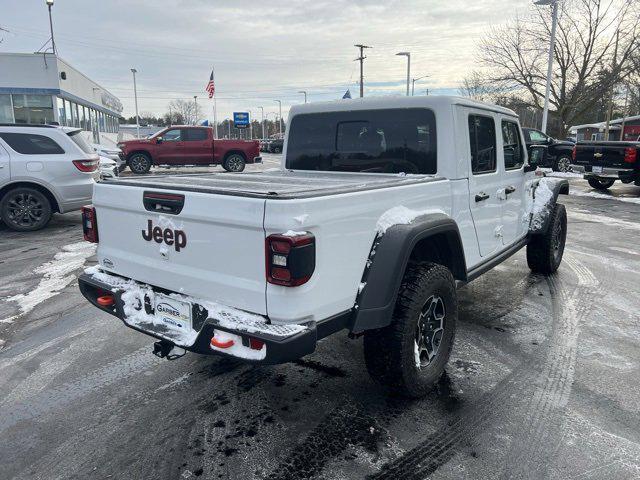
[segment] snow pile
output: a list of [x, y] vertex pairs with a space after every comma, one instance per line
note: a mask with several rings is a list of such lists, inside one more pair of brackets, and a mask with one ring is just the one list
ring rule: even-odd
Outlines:
[[302, 236], [307, 234], [307, 232], [296, 231], [292, 230], [289, 230], [284, 233], [281, 235], [287, 237], [291, 237]]
[[[144, 306], [146, 297], [151, 305], [155, 305], [155, 293], [150, 286], [105, 273], [95, 266], [86, 269], [85, 273], [89, 275], [94, 279], [110, 286], [114, 292], [119, 291], [124, 305], [125, 323], [145, 331], [150, 331], [173, 342], [178, 346], [185, 347], [193, 345], [199, 333], [190, 326], [183, 328], [163, 321], [161, 316], [146, 313]], [[189, 303], [207, 311], [207, 317], [220, 326], [249, 333], [267, 333], [271, 335], [284, 337], [299, 333], [307, 328], [302, 325], [293, 324], [281, 325], [269, 325], [264, 317], [218, 303], [175, 293], [164, 296], [180, 301]]]
[[0, 321], [0, 323], [9, 323], [14, 319], [29, 312], [42, 302], [56, 295], [77, 278], [73, 272], [83, 266], [87, 258], [95, 253], [96, 244], [83, 241], [63, 246], [62, 251], [57, 253], [52, 260], [36, 268], [33, 273], [43, 275], [38, 285], [28, 293], [7, 297], [6, 301], [18, 302], [19, 314]]
[[266, 356], [266, 347], [264, 344], [260, 350], [256, 350], [246, 347], [242, 344], [242, 340], [240, 336], [219, 330], [216, 330], [214, 336], [215, 339], [222, 343], [233, 341], [233, 345], [226, 348], [220, 348], [210, 344], [211, 349], [237, 357], [250, 360], [263, 360]]
[[430, 212], [424, 211], [419, 211], [410, 209], [404, 206], [396, 206], [384, 212], [377, 222], [376, 229], [379, 234], [384, 234], [391, 226], [402, 224], [410, 224], [415, 218]]
[[534, 192], [535, 196], [532, 207], [532, 214], [530, 226], [531, 230], [538, 230], [542, 228], [545, 220], [550, 213], [550, 208], [553, 204], [553, 200], [554, 194], [545, 179], [541, 179], [537, 187]]

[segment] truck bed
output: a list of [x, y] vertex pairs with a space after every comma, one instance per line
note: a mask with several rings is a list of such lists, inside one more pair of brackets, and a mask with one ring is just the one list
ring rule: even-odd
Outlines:
[[117, 185], [181, 191], [186, 191], [258, 198], [281, 199], [306, 198], [377, 189], [437, 181], [443, 179], [429, 175], [368, 174], [358, 173], [332, 173], [313, 171], [277, 171], [233, 174], [229, 173], [187, 174], [177, 175], [156, 175], [137, 178], [133, 177], [103, 180], [104, 183], [117, 183]]

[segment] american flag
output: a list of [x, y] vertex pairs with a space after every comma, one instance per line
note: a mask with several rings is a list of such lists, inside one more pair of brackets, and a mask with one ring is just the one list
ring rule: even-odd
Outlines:
[[213, 70], [212, 70], [209, 81], [205, 88], [205, 89], [208, 93], [208, 97], [211, 98], [214, 96], [215, 91], [214, 78], [214, 74]]

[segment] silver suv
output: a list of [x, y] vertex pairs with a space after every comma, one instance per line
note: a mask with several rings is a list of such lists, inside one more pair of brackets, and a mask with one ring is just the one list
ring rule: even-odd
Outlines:
[[11, 229], [19, 231], [33, 231], [45, 227], [55, 212], [64, 213], [79, 209], [91, 201], [94, 182], [98, 177], [99, 158], [92, 147], [86, 142], [77, 128], [42, 125], [30, 125], [0, 124], [0, 218]]

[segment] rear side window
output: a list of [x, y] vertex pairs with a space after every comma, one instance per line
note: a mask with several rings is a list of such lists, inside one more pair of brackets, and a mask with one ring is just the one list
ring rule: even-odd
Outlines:
[[46, 136], [33, 134], [15, 133], [1, 132], [0, 136], [13, 150], [21, 154], [41, 155], [54, 154], [64, 154], [65, 152], [58, 143]]
[[515, 122], [507, 121], [502, 121], [502, 137], [504, 157], [505, 169], [518, 169], [522, 167], [524, 163], [524, 154], [521, 142], [518, 126]]
[[188, 141], [202, 141], [207, 140], [207, 131], [204, 129], [186, 129], [185, 132], [185, 140]]
[[92, 154], [96, 153], [94, 149], [88, 144], [81, 134], [81, 131], [76, 131], [67, 134], [72, 141], [85, 153]]
[[471, 160], [472, 172], [476, 174], [494, 172], [496, 171], [496, 138], [495, 123], [493, 118], [479, 115], [470, 115], [468, 120], [471, 152]]
[[350, 172], [435, 174], [437, 170], [437, 144], [435, 115], [430, 109], [397, 109], [333, 112], [297, 115], [292, 120], [287, 149], [286, 165], [288, 169]]

